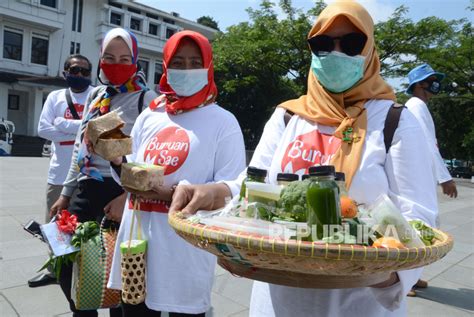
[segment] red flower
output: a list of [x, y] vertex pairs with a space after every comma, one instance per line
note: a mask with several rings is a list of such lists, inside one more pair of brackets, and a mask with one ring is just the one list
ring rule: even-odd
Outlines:
[[77, 218], [75, 215], [71, 215], [67, 210], [62, 210], [57, 216], [56, 223], [60, 231], [69, 234], [73, 234], [76, 228], [78, 223]]

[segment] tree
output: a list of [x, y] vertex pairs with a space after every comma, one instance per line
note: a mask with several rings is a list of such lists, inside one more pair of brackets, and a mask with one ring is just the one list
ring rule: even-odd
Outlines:
[[212, 17], [208, 16], [203, 16], [197, 19], [197, 23], [217, 30], [220, 31], [218, 24]]
[[[220, 92], [218, 100], [222, 106], [234, 113], [239, 121], [244, 134], [247, 148], [253, 150], [260, 137], [264, 124], [268, 119], [275, 107], [283, 101], [297, 97], [306, 91], [307, 76], [310, 64], [311, 57], [306, 40], [307, 35], [312, 25], [312, 15], [294, 9], [289, 0], [281, 0], [279, 6], [284, 14], [284, 18], [279, 19], [275, 9], [275, 4], [269, 1], [263, 0], [258, 10], [248, 8], [249, 21], [229, 27], [226, 33], [219, 34], [213, 43], [215, 60], [216, 81]], [[324, 5], [321, 0], [313, 12], [319, 12]]]
[[[248, 149], [253, 149], [260, 137], [264, 124], [278, 104], [306, 93], [307, 79], [310, 67], [311, 55], [306, 39], [315, 18], [326, 6], [323, 0], [318, 0], [313, 8], [305, 12], [293, 8], [291, 0], [280, 0], [278, 5], [281, 15], [277, 14], [277, 6], [269, 0], [262, 0], [259, 9], [247, 9], [249, 21], [229, 27], [227, 32], [219, 34], [213, 43], [216, 75], [216, 80], [219, 90], [218, 100], [221, 105], [235, 114], [241, 125]], [[430, 101], [430, 107], [438, 132], [438, 142], [442, 155], [449, 158], [472, 158], [474, 154], [474, 101], [473, 93], [474, 85], [474, 49], [472, 24], [466, 20], [456, 20], [448, 21], [434, 17], [429, 17], [416, 22], [406, 17], [408, 9], [402, 6], [397, 8], [389, 19], [375, 25], [375, 40], [381, 63], [381, 72], [383, 77], [405, 79], [410, 69], [424, 62], [428, 63], [438, 71], [446, 73], [445, 90]], [[409, 97], [402, 92], [398, 92], [399, 102], [405, 102]], [[474, 0], [471, 0], [471, 6], [467, 10], [474, 11]]]
[[[430, 100], [429, 107], [433, 117], [437, 131], [438, 145], [443, 156], [449, 158], [453, 157], [467, 159], [474, 157], [474, 123], [472, 119], [474, 115], [474, 51], [473, 28], [471, 23], [464, 19], [448, 21], [434, 17], [427, 17], [415, 23], [406, 17], [408, 10], [403, 6], [398, 8], [388, 20], [377, 24], [375, 30], [376, 40], [380, 57], [383, 77], [405, 78], [412, 68], [425, 62], [429, 64], [438, 71], [446, 74], [443, 92]], [[405, 102], [409, 97], [402, 92], [398, 92], [399, 102]], [[468, 10], [473, 10], [471, 6]]]

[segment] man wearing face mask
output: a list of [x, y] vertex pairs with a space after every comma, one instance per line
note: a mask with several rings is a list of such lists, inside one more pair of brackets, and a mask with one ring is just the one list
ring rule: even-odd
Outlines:
[[443, 193], [453, 198], [457, 197], [457, 190], [456, 185], [448, 171], [440, 154], [437, 143], [434, 123], [428, 108], [427, 104], [432, 97], [440, 92], [441, 82], [446, 75], [434, 71], [428, 64], [423, 64], [411, 70], [408, 75], [409, 81], [409, 86], [405, 92], [414, 96], [407, 101], [406, 106], [411, 113], [417, 118], [429, 143], [433, 158], [434, 174], [438, 184], [442, 185]]
[[[428, 108], [427, 104], [432, 97], [440, 92], [441, 86], [441, 82], [446, 75], [434, 71], [431, 66], [425, 63], [412, 69], [408, 74], [409, 84], [406, 93], [414, 96], [408, 100], [405, 105], [410, 112], [414, 115], [419, 123], [428, 142], [433, 162], [433, 168], [434, 178], [442, 187], [443, 193], [453, 198], [457, 197], [457, 190], [456, 185], [445, 165], [438, 148], [433, 120]], [[416, 296], [415, 288], [425, 288], [429, 285], [423, 280], [419, 280], [408, 294], [410, 297]], [[439, 226], [439, 217], [436, 218], [438, 228]]]
[[[52, 141], [52, 152], [48, 174], [45, 222], [50, 222], [50, 210], [54, 202], [59, 198], [63, 183], [66, 178], [71, 161], [73, 147], [77, 132], [80, 125], [85, 102], [89, 93], [92, 89], [90, 76], [92, 68], [90, 61], [84, 56], [78, 54], [69, 56], [65, 61], [63, 75], [67, 82], [68, 88], [54, 91], [49, 94], [44, 104], [40, 118], [38, 129], [38, 136]], [[43, 273], [27, 281], [30, 287], [35, 287], [50, 284], [56, 280], [52, 273]]]

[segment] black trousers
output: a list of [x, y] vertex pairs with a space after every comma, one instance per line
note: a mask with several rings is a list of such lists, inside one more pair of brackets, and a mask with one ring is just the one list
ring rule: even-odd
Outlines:
[[[116, 183], [111, 177], [105, 178], [103, 182], [90, 179], [79, 182], [77, 198], [70, 204], [69, 211], [77, 216], [79, 222], [92, 221], [97, 221], [100, 223], [104, 215], [103, 209], [109, 202], [123, 193], [122, 187]], [[72, 264], [67, 265], [63, 265], [61, 271], [59, 281], [61, 288], [67, 299], [74, 317], [95, 317], [99, 315], [96, 310], [84, 311], [77, 310], [71, 296], [72, 274]], [[122, 316], [121, 307], [110, 309], [110, 317], [118, 317]]]
[[[143, 317], [161, 317], [161, 311], [154, 311], [150, 309], [143, 303], [137, 305], [133, 305], [122, 303], [123, 317], [134, 317], [138, 316]], [[176, 313], [170, 312], [169, 315], [171, 317], [205, 317], [205, 313], [195, 314]]]

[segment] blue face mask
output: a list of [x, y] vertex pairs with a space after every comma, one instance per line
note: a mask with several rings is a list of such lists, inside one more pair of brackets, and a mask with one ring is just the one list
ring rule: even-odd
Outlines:
[[329, 91], [335, 93], [341, 93], [353, 87], [363, 76], [365, 57], [359, 55], [357, 56], [350, 56], [333, 50], [332, 52], [318, 56], [312, 53], [312, 59], [311, 68], [321, 85]]
[[75, 90], [82, 91], [86, 90], [91, 83], [91, 79], [79, 76], [75, 76], [70, 74], [65, 73], [65, 78], [69, 87]]
[[167, 79], [168, 83], [178, 96], [182, 96], [187, 97], [195, 94], [204, 88], [208, 83], [208, 68], [203, 68], [201, 69], [167, 69]]

